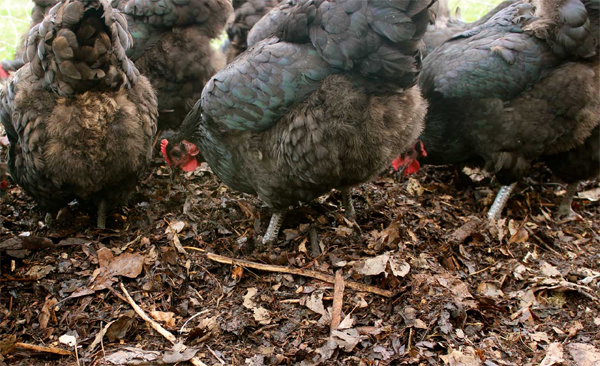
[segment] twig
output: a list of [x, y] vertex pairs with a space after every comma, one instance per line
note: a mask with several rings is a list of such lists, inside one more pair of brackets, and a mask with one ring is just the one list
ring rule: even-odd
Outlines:
[[0, 282], [36, 282], [40, 280], [37, 278], [15, 278], [12, 277], [8, 278], [0, 278]]
[[151, 325], [151, 327], [173, 344], [176, 344], [177, 339], [174, 335], [164, 328], [157, 322], [150, 318], [144, 311], [141, 307], [139, 307], [131, 297], [122, 283], [120, 283], [120, 287], [124, 294], [126, 298], [128, 303], [131, 305], [134, 310], [140, 317]]
[[315, 227], [311, 226], [309, 229], [309, 235], [311, 247], [311, 256], [314, 258], [318, 257], [321, 253], [321, 248], [320, 248], [318, 235]]
[[478, 271], [474, 272], [469, 274], [469, 276], [474, 276], [478, 274], [482, 273], [490, 269], [491, 268], [492, 268], [496, 265], [494, 262], [494, 264]]
[[[301, 299], [283, 299], [285, 300], [281, 300], [280, 303], [299, 303], [303, 300]], [[325, 296], [321, 299], [325, 301], [330, 301], [334, 299], [333, 297], [325, 297]]]
[[208, 349], [213, 355], [221, 364], [225, 364], [225, 361], [221, 360], [223, 359], [221, 358], [213, 351], [209, 345], [206, 345]]
[[[238, 265], [244, 267], [271, 272], [283, 273], [297, 275], [314, 278], [328, 283], [335, 284], [335, 280], [334, 276], [321, 273], [316, 271], [293, 268], [283, 266], [263, 264], [244, 260], [234, 259], [212, 253], [208, 253], [199, 248], [191, 247], [185, 247], [185, 249], [194, 250], [202, 252], [205, 252], [206, 257], [210, 260], [220, 263], [232, 265]], [[345, 287], [347, 287], [359, 291], [372, 293], [388, 298], [393, 296], [393, 292], [373, 286], [351, 281], [344, 281]]]
[[185, 330], [186, 325], [192, 320], [197, 317], [206, 313], [210, 311], [211, 310], [207, 309], [197, 313], [191, 317], [184, 323], [179, 331], [180, 334], [182, 334]]
[[[137, 314], [144, 320], [150, 324], [153, 329], [154, 329], [174, 345], [175, 345], [177, 340], [175, 336], [155, 321], [148, 316], [141, 307], [139, 307], [131, 297], [122, 283], [120, 283], [120, 287], [124, 294], [127, 299], [127, 301], [132, 307]], [[196, 357], [194, 357], [188, 361], [196, 366], [208, 366], [201, 361]], [[184, 345], [182, 345], [181, 349], [182, 353], [187, 347]]]
[[60, 348], [41, 346], [35, 345], [19, 342], [18, 342], [14, 344], [15, 348], [19, 348], [33, 351], [37, 352], [41, 352], [54, 354], [64, 356], [68, 356], [72, 355], [72, 352]]
[[331, 323], [330, 332], [337, 330], [341, 322], [343, 304], [344, 282], [343, 275], [343, 271], [341, 268], [336, 271], [335, 275], [334, 294], [332, 309]]

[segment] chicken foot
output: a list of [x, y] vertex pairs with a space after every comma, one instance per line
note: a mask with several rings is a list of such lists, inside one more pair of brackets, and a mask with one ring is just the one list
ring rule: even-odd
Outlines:
[[579, 181], [568, 184], [567, 191], [562, 199], [557, 212], [556, 213], [556, 220], [567, 220], [572, 219], [577, 217], [577, 214], [572, 210], [571, 205], [574, 197], [578, 189]]
[[272, 246], [276, 242], [279, 231], [283, 221], [285, 215], [285, 211], [275, 211], [272, 216], [268, 227], [263, 239], [262, 244], [264, 246]]
[[99, 204], [98, 206], [97, 215], [97, 227], [100, 229], [105, 229], [106, 227], [106, 200], [102, 199]]
[[516, 186], [516, 182], [507, 186], [503, 185], [500, 189], [492, 205], [489, 210], [487, 215], [489, 220], [496, 220], [500, 219], [502, 211], [506, 204], [511, 194]]
[[355, 220], [356, 213], [354, 208], [352, 196], [352, 192], [351, 188], [346, 188], [348, 189], [342, 189], [342, 195], [343, 205], [345, 212], [345, 216], [350, 220]]

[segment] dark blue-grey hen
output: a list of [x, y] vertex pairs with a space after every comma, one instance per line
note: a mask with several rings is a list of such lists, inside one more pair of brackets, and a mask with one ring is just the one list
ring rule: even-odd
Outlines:
[[177, 128], [199, 98], [206, 82], [226, 63], [225, 56], [211, 45], [211, 40], [217, 38], [223, 33], [227, 19], [232, 11], [231, 0], [112, 0], [112, 6], [122, 11], [127, 18], [129, 30], [134, 40], [134, 44], [127, 54], [135, 63], [141, 74], [148, 78], [157, 93], [159, 105], [159, 129]]
[[495, 175], [503, 187], [489, 213], [489, 218], [498, 218], [516, 181], [527, 173], [533, 160], [542, 159], [549, 161], [555, 174], [570, 184], [568, 195], [559, 209], [559, 216], [569, 215], [571, 199], [579, 181], [597, 176], [600, 168], [600, 154], [598, 136], [600, 117], [600, 100], [598, 50], [598, 1], [562, 0], [534, 0], [518, 2], [501, 11], [484, 24], [455, 36], [433, 51], [425, 60], [419, 83], [430, 105], [422, 138], [428, 156], [420, 161], [430, 164], [463, 164], [483, 166]]
[[423, 41], [425, 44], [425, 51], [422, 53], [424, 58], [437, 47], [454, 35], [479, 26], [487, 22], [490, 18], [501, 10], [516, 2], [518, 0], [505, 0], [501, 2], [495, 7], [482, 16], [481, 18], [471, 23], [463, 22], [460, 18], [460, 8], [457, 8], [455, 15], [452, 15], [449, 6], [449, 0], [438, 0], [433, 9], [435, 15], [435, 23], [430, 24], [427, 31], [423, 37]]
[[275, 211], [264, 239], [268, 244], [276, 240], [285, 208], [300, 201], [308, 201], [334, 188], [342, 189], [347, 214], [353, 217], [354, 211], [350, 198], [350, 188], [369, 180], [382, 171], [392, 160], [411, 145], [422, 130], [426, 106], [415, 83], [421, 67], [420, 56], [421, 38], [430, 19], [429, 8], [434, 1], [328, 0], [301, 0], [294, 5], [280, 22], [274, 25], [273, 36], [255, 44], [212, 78], [203, 91], [202, 98], [187, 117], [178, 133], [170, 139], [162, 141], [162, 149], [168, 164], [194, 170], [201, 154], [221, 179], [234, 189], [257, 195]]
[[49, 214], [53, 214], [73, 200], [90, 201], [98, 205], [98, 227], [105, 227], [105, 207], [125, 202], [134, 189], [140, 176], [150, 161], [154, 136], [156, 132], [157, 108], [156, 97], [148, 80], [142, 76], [125, 54], [132, 41], [124, 17], [112, 8], [106, 0], [62, 0], [29, 34], [25, 57], [28, 62], [9, 78], [0, 91], [0, 120], [6, 131], [10, 142], [8, 164], [12, 178]]
[[282, 1], [280, 0], [233, 0], [234, 13], [227, 25], [227, 32], [228, 38], [224, 43], [222, 47], [223, 51], [226, 55], [228, 62], [230, 62], [236, 57], [247, 49], [248, 45], [247, 40], [250, 30], [262, 19], [264, 15], [268, 13]]

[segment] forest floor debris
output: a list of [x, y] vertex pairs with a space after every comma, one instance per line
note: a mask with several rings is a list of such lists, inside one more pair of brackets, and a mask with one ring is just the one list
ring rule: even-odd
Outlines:
[[567, 365], [588, 366], [600, 362], [600, 206], [597, 181], [583, 184], [573, 206], [581, 218], [560, 224], [551, 218], [565, 186], [552, 183], [551, 173], [538, 165], [529, 179], [519, 185], [500, 221], [489, 223], [485, 215], [497, 187], [486, 177], [474, 183], [453, 167], [428, 167], [404, 182], [396, 182], [391, 173], [353, 190], [357, 211], [356, 223], [344, 219], [340, 193], [335, 191], [288, 213], [276, 246], [257, 252], [254, 247], [266, 228], [270, 212], [254, 197], [237, 193], [220, 183], [207, 166], [174, 180], [157, 157], [152, 173], [139, 187], [129, 205], [108, 215], [106, 230], [95, 230], [93, 212], [78, 204], [69, 205], [51, 229], [44, 225], [44, 214], [17, 186], [11, 185], [0, 202], [0, 365], [126, 365], [130, 364], [263, 365]]

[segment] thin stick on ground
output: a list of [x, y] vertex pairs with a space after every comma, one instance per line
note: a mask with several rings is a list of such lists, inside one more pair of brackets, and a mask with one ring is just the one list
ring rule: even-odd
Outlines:
[[19, 342], [14, 344], [15, 348], [25, 349], [36, 352], [49, 353], [64, 356], [69, 356], [73, 353], [70, 351], [59, 348], [42, 346], [35, 345]]
[[[197, 251], [205, 253], [206, 257], [210, 260], [220, 263], [245, 267], [264, 271], [291, 274], [314, 278], [328, 283], [335, 284], [335, 280], [334, 276], [314, 271], [275, 265], [264, 264], [243, 260], [230, 258], [212, 253], [206, 253], [203, 249], [192, 247], [185, 247], [184, 249]], [[344, 286], [359, 291], [372, 293], [388, 298], [393, 296], [393, 292], [373, 286], [351, 281], [344, 281]]]
[[334, 296], [332, 310], [332, 320], [331, 322], [330, 333], [337, 330], [342, 320], [343, 301], [343, 297], [345, 286], [343, 276], [343, 271], [341, 268], [335, 272]]
[[[122, 283], [120, 283], [120, 287], [124, 294], [128, 302], [132, 307], [137, 314], [144, 320], [149, 323], [151, 327], [164, 337], [170, 342], [175, 345], [177, 340], [175, 336], [155, 321], [149, 317], [141, 307], [135, 303], [135, 302], [131, 297]], [[196, 357], [194, 357], [188, 361], [196, 366], [208, 366], [201, 361]], [[187, 347], [183, 344], [181, 351], [184, 351]]]

